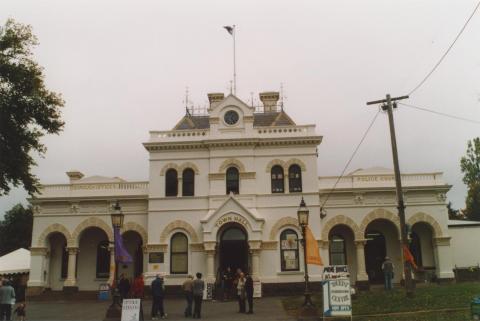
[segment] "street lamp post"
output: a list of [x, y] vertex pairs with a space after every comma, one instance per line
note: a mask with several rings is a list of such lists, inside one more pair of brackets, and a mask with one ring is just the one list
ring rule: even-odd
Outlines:
[[301, 228], [302, 234], [302, 240], [301, 242], [303, 246], [304, 254], [304, 267], [305, 289], [304, 294], [305, 298], [303, 306], [306, 307], [313, 307], [314, 305], [311, 299], [311, 293], [309, 287], [309, 277], [308, 272], [307, 255], [306, 232], [306, 228], [308, 225], [309, 211], [302, 196], [302, 198], [299, 207], [297, 211], [298, 221]]
[[111, 215], [112, 226], [114, 230], [114, 252], [115, 264], [114, 281], [114, 285], [112, 293], [112, 303], [109, 307], [106, 314], [104, 321], [120, 321], [121, 317], [121, 311], [120, 294], [118, 288], [118, 263], [117, 259], [116, 236], [115, 229], [119, 229], [123, 227], [124, 215], [121, 210], [121, 206], [117, 200], [113, 208]]

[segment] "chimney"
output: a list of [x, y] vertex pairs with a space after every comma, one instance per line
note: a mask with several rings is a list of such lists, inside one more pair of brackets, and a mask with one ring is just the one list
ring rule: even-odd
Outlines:
[[279, 99], [279, 92], [264, 92], [259, 94], [260, 100], [262, 101], [264, 109], [264, 112], [276, 112], [277, 110], [277, 103]]
[[75, 181], [80, 180], [83, 176], [84, 178], [84, 174], [79, 171], [75, 170], [73, 170], [66, 172], [66, 173], [70, 180], [70, 183], [74, 183]]
[[209, 92], [208, 97], [210, 104], [210, 109], [213, 109], [220, 104], [221, 100], [222, 102], [224, 98], [224, 93], [210, 93]]

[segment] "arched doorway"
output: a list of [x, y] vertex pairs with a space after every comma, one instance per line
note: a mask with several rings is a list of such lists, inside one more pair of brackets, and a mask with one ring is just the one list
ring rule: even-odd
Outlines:
[[410, 236], [410, 243], [409, 247], [415, 262], [419, 269], [419, 270], [415, 272], [415, 277], [424, 280], [430, 280], [436, 275], [436, 266], [433, 241], [434, 233], [433, 228], [428, 223], [422, 222], [418, 222], [412, 226]]
[[371, 230], [366, 233], [366, 237], [367, 241], [365, 247], [365, 253], [366, 269], [369, 279], [370, 283], [381, 283], [384, 281], [383, 274], [381, 267], [384, 260], [386, 256], [386, 244], [384, 235], [380, 231]]
[[355, 261], [357, 263], [355, 246], [354, 242], [355, 238], [352, 229], [346, 225], [340, 224], [335, 226], [330, 230], [329, 235], [329, 265], [348, 265], [350, 276], [352, 281], [356, 281], [357, 270]]
[[108, 236], [106, 232], [100, 228], [96, 227], [89, 227], [82, 231], [79, 237], [79, 250], [77, 258], [77, 278], [79, 290], [97, 290], [100, 284], [108, 282], [110, 271], [110, 246]]
[[48, 236], [47, 241], [49, 251], [48, 262], [48, 273], [46, 277], [47, 286], [46, 287], [52, 290], [57, 291], [62, 290], [64, 281], [67, 277], [68, 262], [67, 241], [65, 237], [62, 233], [58, 232], [54, 232]]
[[131, 280], [135, 277], [143, 273], [143, 260], [142, 239], [140, 234], [135, 231], [130, 230], [125, 232], [122, 234], [124, 245], [133, 260], [133, 264], [127, 264], [119, 266], [119, 273], [124, 273], [126, 277]]
[[390, 257], [395, 266], [394, 277], [394, 282], [399, 282], [402, 276], [402, 270], [400, 244], [398, 230], [394, 223], [385, 219], [376, 219], [368, 224], [365, 233], [365, 238], [367, 241], [365, 247], [365, 257], [366, 271], [368, 275], [370, 284], [380, 284], [384, 282], [384, 276], [381, 268], [386, 256]]
[[246, 231], [238, 224], [229, 224], [220, 232], [219, 253], [219, 259], [220, 269], [225, 270], [228, 266], [234, 271], [240, 269], [243, 271], [248, 271], [249, 262], [248, 261], [248, 243]]

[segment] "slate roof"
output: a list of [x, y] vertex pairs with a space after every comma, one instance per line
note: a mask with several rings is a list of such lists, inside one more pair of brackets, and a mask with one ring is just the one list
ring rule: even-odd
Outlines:
[[[254, 119], [253, 126], [256, 127], [279, 126], [283, 126], [296, 125], [294, 121], [283, 111], [278, 112], [254, 113]], [[208, 129], [210, 127], [209, 120], [209, 116], [199, 116], [185, 115], [177, 124], [173, 129], [174, 130], [204, 129]]]

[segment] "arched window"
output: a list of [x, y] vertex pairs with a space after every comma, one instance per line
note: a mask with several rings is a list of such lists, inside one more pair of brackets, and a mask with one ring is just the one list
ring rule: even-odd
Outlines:
[[170, 267], [170, 274], [188, 274], [188, 240], [185, 234], [179, 232], [174, 234], [171, 239]]
[[62, 279], [66, 279], [68, 274], [68, 257], [69, 255], [67, 250], [66, 243], [64, 243], [62, 247], [62, 251], [61, 270], [61, 277]]
[[345, 265], [347, 264], [346, 255], [346, 249], [345, 240], [342, 236], [338, 235], [333, 235], [330, 239], [329, 245], [330, 259], [330, 265]]
[[188, 168], [183, 171], [182, 178], [182, 195], [185, 196], [194, 196], [194, 178], [195, 174], [193, 170], [190, 168]]
[[178, 192], [178, 184], [177, 171], [174, 169], [168, 169], [165, 175], [165, 180], [166, 184], [165, 189], [165, 195], [168, 196], [177, 196]]
[[231, 167], [227, 169], [226, 174], [226, 192], [227, 196], [231, 191], [235, 194], [239, 194], [239, 173], [238, 169], [234, 167]]
[[271, 185], [272, 193], [284, 193], [284, 174], [283, 169], [280, 165], [276, 165], [272, 167], [271, 172]]
[[302, 192], [302, 184], [301, 169], [299, 165], [295, 164], [294, 164], [289, 167], [289, 192]]
[[105, 240], [98, 243], [97, 248], [96, 272], [96, 278], [107, 278], [109, 277], [110, 267], [110, 255], [109, 242]]
[[284, 271], [299, 271], [299, 255], [298, 236], [296, 232], [291, 229], [287, 229], [282, 232], [280, 236], [280, 240], [281, 270]]

